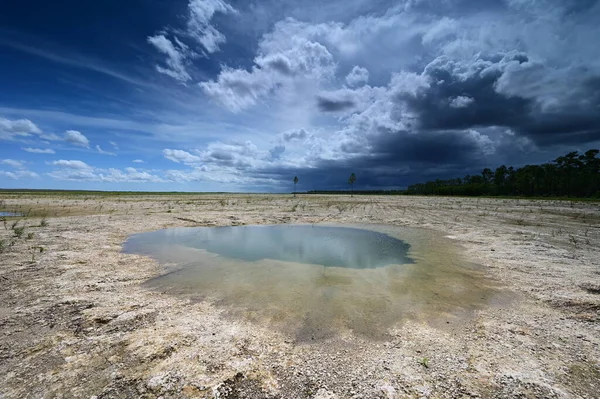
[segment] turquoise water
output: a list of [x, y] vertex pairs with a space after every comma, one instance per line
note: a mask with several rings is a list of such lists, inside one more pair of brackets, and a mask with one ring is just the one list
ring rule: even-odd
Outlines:
[[212, 227], [162, 230], [131, 237], [124, 245], [124, 251], [135, 253], [151, 251], [157, 245], [183, 245], [189, 248], [199, 249], [228, 258], [253, 262], [266, 259], [334, 267], [343, 267], [360, 269], [381, 267], [393, 264], [415, 263], [407, 254], [411, 245], [384, 233], [355, 228], [305, 225], [267, 225], [261, 226]]

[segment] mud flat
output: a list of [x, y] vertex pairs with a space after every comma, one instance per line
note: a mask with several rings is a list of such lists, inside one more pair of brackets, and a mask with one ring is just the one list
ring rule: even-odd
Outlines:
[[[416, 197], [232, 195], [162, 195], [16, 194], [2, 193], [0, 211], [21, 213], [24, 217], [6, 217], [0, 226], [0, 398], [181, 398], [449, 398], [462, 397], [599, 398], [600, 383], [600, 204], [586, 202]], [[228, 303], [176, 295], [148, 287], [147, 282], [170, 268], [145, 256], [121, 253], [122, 245], [129, 235], [166, 228], [281, 223], [333, 223], [399, 226], [424, 229], [455, 244], [467, 262], [479, 266], [466, 270], [498, 295], [490, 295], [485, 305], [470, 309], [467, 315], [446, 312], [442, 317], [407, 317], [385, 325], [385, 332], [376, 337], [347, 329], [331, 334], [301, 333], [237, 311]]]

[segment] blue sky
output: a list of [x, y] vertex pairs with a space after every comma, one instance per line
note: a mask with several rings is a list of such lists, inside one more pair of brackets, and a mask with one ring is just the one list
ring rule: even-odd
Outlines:
[[546, 162], [566, 152], [600, 147], [600, 27], [600, 2], [591, 0], [498, 0], [304, 1], [146, 0], [87, 2], [69, 0], [58, 2], [9, 2], [0, 15], [0, 187], [123, 190], [239, 191], [291, 191], [295, 174], [300, 178], [298, 190], [346, 188], [347, 175], [357, 173], [356, 188], [395, 188], [428, 179], [461, 176], [488, 167]]

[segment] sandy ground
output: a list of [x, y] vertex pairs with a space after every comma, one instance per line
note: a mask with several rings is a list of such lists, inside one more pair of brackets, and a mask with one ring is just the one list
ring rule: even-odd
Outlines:
[[[14, 217], [0, 227], [0, 398], [330, 398], [472, 398], [600, 398], [600, 209], [598, 203], [450, 198], [408, 197], [232, 195], [189, 195], [123, 196], [0, 194], [0, 210], [16, 210], [28, 214], [13, 230]], [[446, 328], [411, 320], [392, 326], [383, 340], [345, 334], [304, 342], [270, 326], [236, 317], [221, 306], [204, 301], [191, 301], [144, 288], [141, 283], [161, 273], [161, 266], [147, 257], [120, 253], [122, 244], [129, 234], [170, 227], [281, 223], [335, 222], [387, 224], [431, 229], [452, 237], [471, 261], [482, 265], [488, 277], [514, 298], [509, 305], [483, 307], [471, 318]]]

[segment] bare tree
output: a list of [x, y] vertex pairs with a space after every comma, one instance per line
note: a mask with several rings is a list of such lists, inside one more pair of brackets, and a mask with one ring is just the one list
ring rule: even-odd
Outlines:
[[351, 185], [351, 196], [353, 196], [353, 185], [356, 181], [356, 177], [355, 173], [352, 173], [349, 178], [347, 183]]
[[294, 198], [296, 195], [296, 186], [299, 181], [298, 177], [296, 176], [295, 176], [293, 181], [294, 183]]

